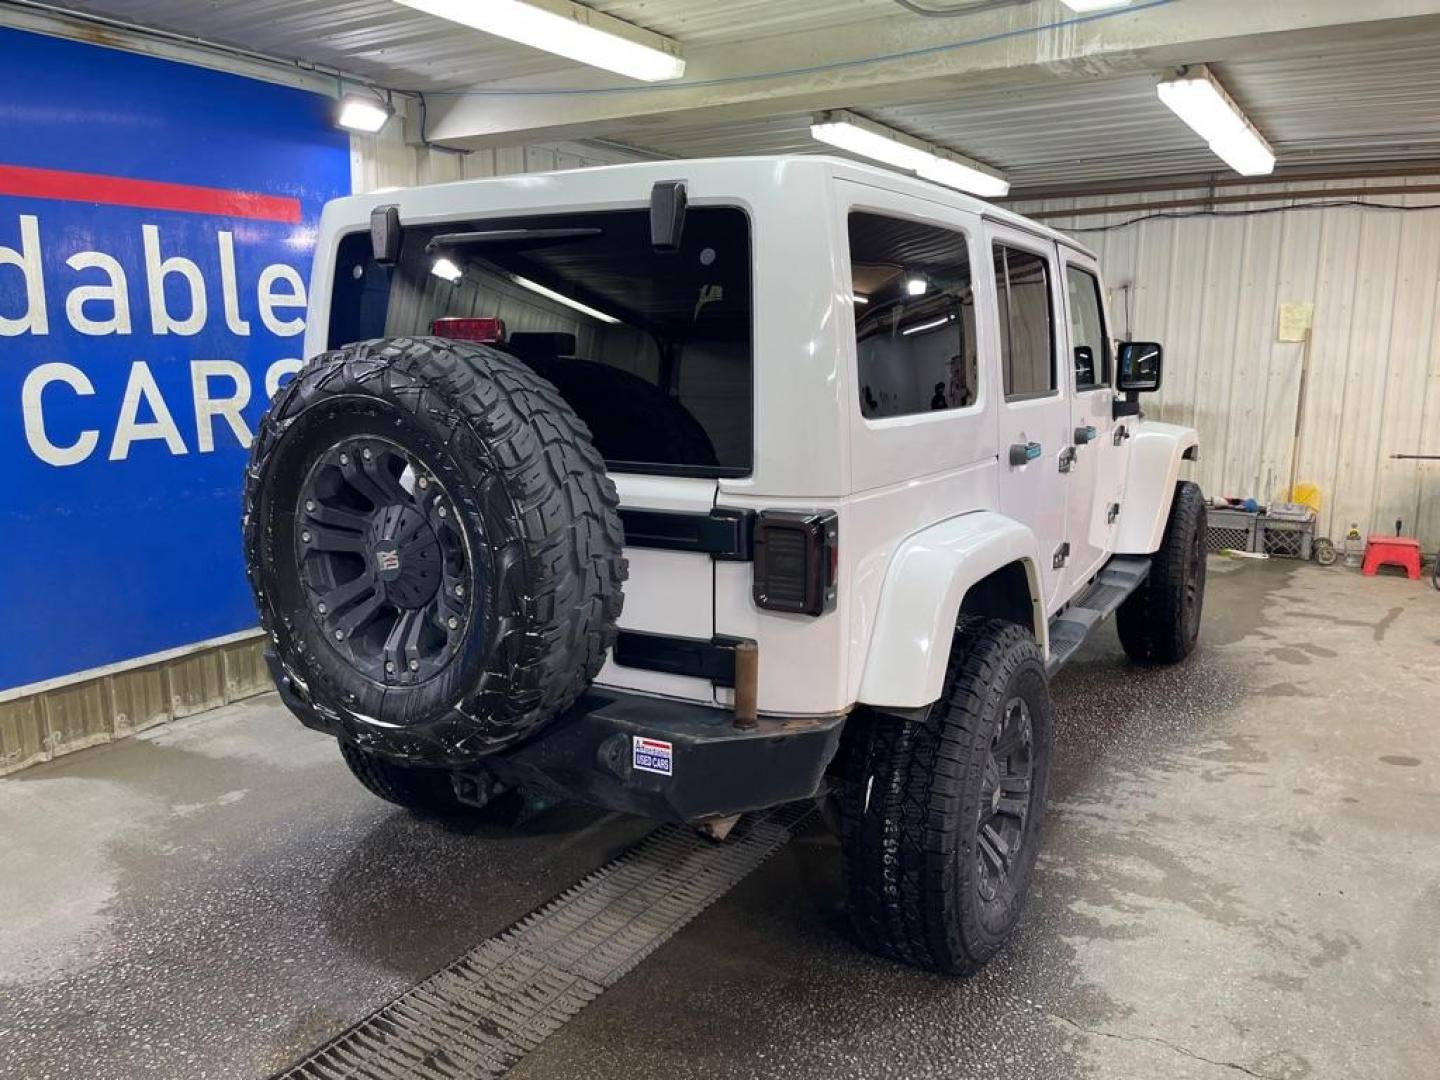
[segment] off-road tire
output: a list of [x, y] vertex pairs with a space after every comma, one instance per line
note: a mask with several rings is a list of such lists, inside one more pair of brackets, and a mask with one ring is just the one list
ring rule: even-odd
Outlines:
[[403, 766], [342, 741], [340, 747], [342, 757], [351, 772], [367, 790], [380, 798], [400, 806], [428, 815], [455, 815], [466, 811], [467, 807], [458, 801], [448, 773], [443, 770], [414, 766]]
[[[626, 571], [617, 495], [585, 427], [555, 388], [517, 358], [484, 345], [433, 338], [396, 338], [362, 342], [315, 357], [277, 394], [256, 435], [245, 485], [244, 543], [248, 574], [262, 623], [284, 670], [324, 723], [344, 741], [399, 762], [446, 767], [464, 765], [527, 736], [570, 706], [594, 678], [615, 638]], [[300, 495], [319, 466], [349, 440], [374, 438], [424, 469], [429, 499], [437, 490], [450, 509], [445, 536], [461, 549], [474, 581], [462, 593], [459, 635], [440, 652], [433, 677], [362, 666], [332, 641], [327, 616], [318, 612], [300, 544], [311, 519]]]
[[[941, 697], [922, 719], [903, 719], [877, 714], [857, 716], [849, 732], [841, 799], [841, 837], [848, 915], [862, 947], [902, 963], [951, 974], [973, 974], [1003, 947], [1018, 923], [1033, 872], [1048, 785], [1052, 721], [1051, 701], [1042, 656], [1028, 629], [1002, 620], [966, 617], [958, 624]], [[1028, 803], [1017, 830], [1018, 845], [1005, 887], [986, 898], [981, 832], [994, 810], [993, 751], [1005, 717], [1017, 699], [1026, 702], [1030, 728]]]
[[1176, 488], [1160, 549], [1153, 554], [1147, 580], [1120, 606], [1115, 620], [1121, 645], [1132, 660], [1144, 664], [1172, 664], [1184, 659], [1193, 649], [1198, 638], [1206, 581], [1206, 504], [1198, 484], [1180, 480]]

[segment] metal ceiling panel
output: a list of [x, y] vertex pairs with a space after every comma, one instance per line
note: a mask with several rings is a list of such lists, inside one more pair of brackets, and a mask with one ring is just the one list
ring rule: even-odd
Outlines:
[[[851, 103], [857, 112], [1004, 169], [1016, 188], [1045, 188], [1223, 170], [1216, 157], [1154, 97], [1155, 73], [1130, 71], [1087, 78], [1071, 77], [1000, 89], [959, 86], [942, 98], [877, 108]], [[1217, 74], [1277, 150], [1281, 167], [1440, 158], [1440, 18], [1358, 33], [1278, 39], [1269, 51], [1213, 65]], [[182, 3], [175, 0], [62, 0], [69, 8], [254, 51], [341, 69], [398, 89], [438, 90], [549, 72], [561, 81], [574, 68], [546, 54], [416, 12], [390, 0], [248, 0], [244, 3]], [[590, 0], [599, 10], [696, 46], [751, 40], [880, 18], [914, 19], [890, 0]], [[617, 140], [651, 152], [677, 157], [820, 151], [808, 134], [809, 113], [790, 112], [759, 119], [697, 121], [695, 114], [598, 124], [592, 136]]]
[[[173, 0], [59, 0], [53, 6], [81, 14], [90, 14], [274, 56], [340, 69], [396, 89], [442, 90], [548, 72], [561, 74], [575, 66], [554, 56], [415, 11], [390, 0], [246, 0], [242, 3], [198, 3]], [[684, 45], [718, 44], [875, 18], [900, 10], [892, 0], [604, 0], [588, 5], [642, 27], [676, 38]]]
[[173, 0], [64, 0], [56, 6], [285, 59], [295, 59], [351, 73], [394, 89], [440, 90], [564, 69], [564, 63], [551, 55], [412, 10], [391, 0], [247, 0], [243, 3], [178, 3]]
[[892, 0], [710, 0], [587, 0], [587, 6], [678, 40], [683, 44], [706, 45], [757, 39], [784, 33], [802, 32], [895, 15], [912, 19]]
[[[1202, 141], [1156, 99], [1153, 74], [1140, 74], [1098, 79], [1062, 80], [1028, 86], [956, 91], [942, 99], [859, 111], [871, 118], [999, 167], [1017, 188], [1046, 188], [1224, 170]], [[1440, 35], [1342, 42], [1302, 54], [1216, 64], [1214, 71], [1276, 149], [1281, 167], [1440, 158]], [[808, 112], [760, 119], [683, 127], [655, 121], [607, 132], [615, 140], [676, 157], [833, 151], [810, 140]]]

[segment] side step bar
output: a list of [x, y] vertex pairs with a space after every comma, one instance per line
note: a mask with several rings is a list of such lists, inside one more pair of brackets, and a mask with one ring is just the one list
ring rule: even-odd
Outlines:
[[1050, 655], [1047, 665], [1047, 673], [1052, 676], [1072, 657], [1096, 626], [1106, 620], [1145, 580], [1152, 566], [1148, 557], [1134, 556], [1115, 556], [1108, 562], [1088, 589], [1076, 600], [1049, 621]]

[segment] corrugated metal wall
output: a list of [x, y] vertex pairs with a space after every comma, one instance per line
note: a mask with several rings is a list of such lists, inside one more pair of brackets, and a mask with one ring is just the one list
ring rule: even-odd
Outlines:
[[575, 168], [640, 160], [638, 156], [573, 145], [532, 145], [480, 150], [463, 155], [406, 144], [403, 123], [393, 122], [378, 136], [351, 135], [352, 191], [362, 193], [385, 187], [401, 187], [484, 177]]
[[[1165, 384], [1150, 409], [1161, 418], [1197, 426], [1204, 456], [1195, 474], [1208, 494], [1251, 495], [1263, 501], [1281, 496], [1289, 484], [1305, 345], [1276, 340], [1281, 303], [1314, 303], [1314, 314], [1296, 479], [1319, 484], [1324, 499], [1319, 532], [1340, 540], [1353, 522], [1365, 531], [1390, 532], [1397, 519], [1431, 551], [1440, 546], [1440, 463], [1390, 460], [1391, 452], [1440, 452], [1440, 210], [1398, 211], [1333, 205], [1251, 215], [1162, 218], [1122, 225], [1147, 211], [1048, 217], [1045, 223], [1070, 230], [1099, 253], [1106, 274], [1115, 332], [1166, 346]], [[1198, 190], [1016, 204], [1022, 214], [1206, 196]], [[1436, 185], [1440, 176], [1296, 185], [1284, 190]], [[1364, 196], [1374, 201], [1414, 207], [1440, 204], [1440, 194], [1418, 192]], [[1225, 204], [1221, 212], [1277, 209], [1297, 205], [1298, 201]], [[1274, 186], [1226, 189], [1224, 194], [1276, 193]], [[1077, 229], [1111, 226], [1105, 233]]]

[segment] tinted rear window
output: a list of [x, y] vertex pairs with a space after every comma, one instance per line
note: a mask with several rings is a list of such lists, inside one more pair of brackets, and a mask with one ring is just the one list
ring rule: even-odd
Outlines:
[[[458, 221], [439, 226], [407, 228], [399, 264], [384, 268], [373, 261], [368, 232], [344, 237], [339, 248], [329, 330], [330, 347], [381, 336], [429, 335], [436, 318], [489, 316], [504, 321], [507, 348], [555, 385], [590, 427], [597, 447], [613, 469], [704, 475], [746, 475], [752, 466], [752, 342], [750, 227], [744, 211], [732, 208], [690, 208], [680, 251], [668, 255], [651, 248], [648, 210]], [[438, 259], [448, 259], [461, 276], [453, 282], [433, 273]]]

